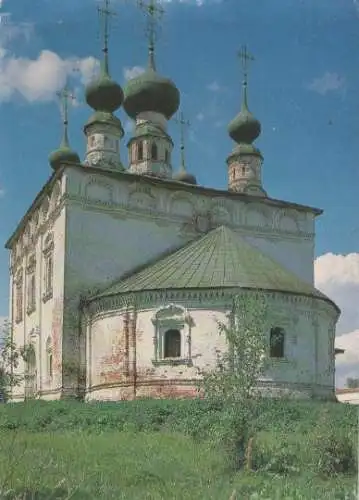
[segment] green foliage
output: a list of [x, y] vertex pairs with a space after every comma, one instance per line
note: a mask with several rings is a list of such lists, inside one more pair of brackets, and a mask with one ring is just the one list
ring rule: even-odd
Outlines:
[[270, 327], [267, 302], [265, 296], [258, 292], [243, 292], [233, 299], [232, 310], [228, 317], [228, 322], [219, 324], [219, 332], [225, 335], [228, 348], [224, 353], [217, 352], [217, 362], [214, 370], [201, 372], [202, 379], [198, 384], [208, 399], [220, 402], [224, 405], [234, 405], [249, 408], [253, 403], [253, 398], [261, 396], [256, 388], [259, 377], [264, 373], [268, 360], [267, 333]]
[[19, 348], [19, 353], [25, 363], [28, 363], [30, 360], [32, 356], [34, 356], [35, 353], [34, 346], [32, 343], [29, 343], [25, 344]]
[[11, 433], [0, 432], [0, 488], [4, 493], [0, 497], [10, 499], [41, 499], [45, 500], [63, 499], [119, 499], [137, 500], [150, 499], [205, 500], [274, 499], [321, 500], [354, 499], [355, 478], [343, 477], [339, 480], [322, 480], [309, 473], [283, 478], [277, 474], [264, 473], [229, 473], [222, 455], [217, 449], [206, 442], [194, 443], [191, 438], [177, 433], [154, 432], [118, 432], [113, 430], [99, 434], [90, 435], [74, 432], [49, 433], [45, 432], [38, 433], [16, 432], [16, 439], [11, 439]]
[[1, 335], [4, 340], [2, 349], [0, 351], [0, 397], [6, 402], [9, 398], [13, 388], [21, 383], [22, 377], [18, 374], [15, 371], [19, 363], [20, 351], [17, 347], [12, 338], [10, 326], [8, 322], [3, 325]]
[[358, 439], [357, 432], [344, 432], [342, 426], [336, 426], [328, 412], [328, 409], [324, 409], [321, 414], [317, 424], [313, 429], [312, 435], [311, 448], [314, 452], [314, 470], [321, 474], [329, 476], [341, 473], [355, 473], [357, 469], [357, 455], [356, 451], [358, 444]]
[[346, 381], [346, 384], [347, 388], [356, 389], [354, 388], [359, 388], [359, 378], [352, 378], [348, 377]]

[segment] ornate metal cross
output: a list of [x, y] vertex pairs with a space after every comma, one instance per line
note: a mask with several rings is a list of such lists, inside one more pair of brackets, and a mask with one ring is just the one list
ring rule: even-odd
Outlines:
[[70, 100], [75, 101], [75, 97], [70, 91], [67, 84], [66, 84], [64, 88], [56, 93], [57, 97], [58, 97], [60, 102], [61, 116], [62, 116], [64, 125], [67, 126], [68, 124], [68, 107]]
[[99, 7], [97, 8], [100, 19], [100, 29], [101, 29], [103, 33], [104, 47], [104, 51], [106, 51], [107, 53], [108, 47], [108, 41], [109, 37], [110, 25], [109, 21], [111, 17], [113, 17], [117, 16], [117, 13], [111, 10], [110, 9], [110, 0], [103, 0], [103, 7]]
[[147, 35], [149, 40], [149, 44], [152, 49], [155, 43], [157, 26], [161, 18], [165, 11], [164, 10], [159, 3], [158, 0], [150, 0], [146, 1], [142, 0], [138, 0], [138, 7], [146, 13], [147, 17]]
[[243, 74], [244, 78], [244, 82], [247, 83], [248, 72], [249, 62], [254, 61], [254, 57], [250, 54], [248, 53], [246, 45], [243, 45], [239, 51], [238, 53], [238, 57], [240, 58], [242, 65]]

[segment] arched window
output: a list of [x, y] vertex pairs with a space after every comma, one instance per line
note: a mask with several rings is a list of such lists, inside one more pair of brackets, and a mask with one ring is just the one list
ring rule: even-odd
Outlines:
[[276, 327], [271, 329], [270, 334], [270, 357], [273, 358], [283, 358], [284, 356], [284, 341], [285, 333], [283, 329], [279, 327]]
[[179, 331], [174, 329], [166, 331], [164, 338], [164, 358], [175, 358], [181, 356], [181, 335]]
[[140, 141], [137, 145], [137, 159], [138, 161], [142, 161], [143, 159], [143, 143], [141, 142]]
[[152, 160], [157, 160], [158, 158], [158, 149], [156, 143], [152, 143], [151, 148], [151, 156]]
[[47, 366], [47, 376], [49, 380], [51, 380], [53, 376], [53, 360], [52, 347], [52, 343], [50, 338], [49, 337], [46, 343]]
[[242, 166], [242, 175], [245, 175], [246, 173], [246, 167], [244, 166]]
[[169, 151], [167, 150], [165, 150], [165, 163], [168, 164], [170, 163], [170, 158]]

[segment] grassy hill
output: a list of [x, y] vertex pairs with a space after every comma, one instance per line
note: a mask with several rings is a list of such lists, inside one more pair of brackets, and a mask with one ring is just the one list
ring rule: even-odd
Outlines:
[[251, 442], [250, 451], [251, 471], [244, 470], [241, 460], [248, 451], [248, 440], [233, 411], [227, 408], [220, 408], [200, 400], [140, 400], [131, 402], [85, 404], [74, 402], [31, 402], [24, 404], [4, 405], [0, 406], [0, 480], [1, 498], [71, 499], [204, 499], [229, 500], [234, 490], [233, 499], [353, 499], [356, 482], [357, 408], [342, 404], [313, 402], [263, 401], [258, 405], [250, 432]]

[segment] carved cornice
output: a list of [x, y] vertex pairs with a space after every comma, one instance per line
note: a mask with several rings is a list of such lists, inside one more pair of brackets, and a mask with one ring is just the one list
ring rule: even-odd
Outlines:
[[[181, 232], [190, 235], [200, 232], [205, 232], [212, 228], [217, 227], [223, 223], [222, 221], [214, 222], [211, 210], [197, 210], [189, 217], [171, 213], [158, 207], [154, 206], [157, 201], [155, 193], [145, 194], [142, 189], [137, 191], [132, 191], [131, 194], [125, 202], [117, 202], [113, 200], [104, 201], [100, 200], [90, 199], [77, 194], [67, 194], [62, 197], [62, 204], [73, 204], [80, 205], [84, 210], [111, 213], [114, 217], [129, 218], [154, 219], [159, 224], [175, 222], [182, 223]], [[232, 214], [231, 221], [226, 222], [227, 226], [235, 230], [239, 230], [244, 234], [251, 234], [255, 233], [256, 236], [274, 240], [283, 239], [296, 241], [301, 240], [307, 240], [312, 241], [314, 237], [314, 233], [307, 233], [302, 231], [294, 232], [282, 230], [272, 225], [260, 226], [242, 223], [234, 223]], [[143, 204], [136, 204], [136, 200], [135, 193], [141, 193], [149, 197], [152, 202], [150, 207]], [[204, 228], [204, 221], [208, 222]]]
[[[241, 289], [213, 289], [195, 290], [172, 290], [144, 292], [140, 292], [131, 294], [103, 297], [89, 302], [86, 308], [93, 321], [105, 317], [111, 316], [111, 310], [113, 315], [117, 315], [130, 305], [142, 310], [155, 309], [160, 304], [174, 303], [178, 305], [191, 303], [191, 309], [198, 309], [219, 306], [225, 308], [231, 307], [233, 297], [241, 291]], [[294, 329], [299, 319], [299, 314], [305, 314], [310, 321], [317, 312], [317, 307], [322, 307], [328, 315], [328, 319], [333, 318], [334, 306], [330, 303], [318, 298], [282, 292], [263, 291], [271, 305], [275, 306], [275, 317], [287, 326], [289, 323], [288, 316], [288, 306], [293, 306], [294, 317], [290, 311], [290, 324]], [[251, 289], [245, 291], [251, 294]]]

